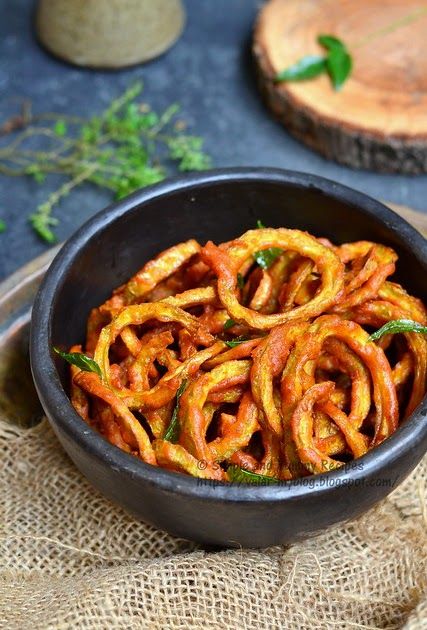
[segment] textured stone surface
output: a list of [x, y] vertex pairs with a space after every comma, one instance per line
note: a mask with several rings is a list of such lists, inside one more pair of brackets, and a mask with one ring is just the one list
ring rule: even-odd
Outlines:
[[[18, 96], [31, 99], [36, 112], [52, 110], [85, 115], [97, 112], [134, 80], [143, 78], [145, 85], [145, 100], [162, 109], [173, 101], [181, 102], [184, 116], [195, 132], [204, 136], [207, 148], [217, 166], [261, 165], [288, 168], [315, 173], [341, 182], [374, 196], [427, 211], [427, 176], [412, 177], [383, 175], [352, 170], [327, 161], [295, 141], [272, 119], [260, 100], [255, 84], [250, 55], [250, 41], [253, 21], [260, 3], [256, 0], [186, 0], [188, 16], [186, 29], [178, 44], [162, 57], [145, 65], [118, 72], [97, 72], [75, 68], [58, 61], [41, 50], [34, 38], [31, 21], [33, 3], [29, 0], [0, 1], [0, 121], [15, 110]], [[27, 180], [0, 177], [0, 215], [8, 224], [8, 231], [0, 236], [0, 279], [45, 249], [46, 245], [38, 240], [27, 224], [27, 214], [55, 187], [53, 181], [41, 186]], [[77, 191], [62, 203], [57, 212], [60, 222], [57, 235], [62, 239], [70, 235], [82, 222], [109, 202], [109, 194], [88, 186]]]

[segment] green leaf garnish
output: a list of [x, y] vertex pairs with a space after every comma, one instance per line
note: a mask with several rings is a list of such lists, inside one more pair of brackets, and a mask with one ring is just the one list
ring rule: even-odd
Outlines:
[[277, 257], [281, 255], [283, 252], [282, 248], [273, 247], [261, 250], [254, 253], [253, 256], [258, 265], [263, 269], [266, 270], [270, 267]]
[[228, 341], [223, 342], [228, 346], [228, 347], [233, 348], [248, 340], [248, 338], [243, 336], [239, 336], [241, 337], [236, 337], [235, 339]]
[[324, 47], [328, 50], [337, 49], [345, 50], [346, 48], [345, 44], [339, 39], [334, 36], [330, 35], [319, 35], [317, 39], [318, 43]]
[[227, 469], [227, 473], [229, 477], [230, 481], [234, 482], [265, 485], [266, 484], [277, 484], [280, 480], [274, 477], [271, 477], [256, 473], [251, 472], [241, 468], [236, 465], [230, 465]]
[[102, 373], [100, 367], [96, 361], [82, 353], [69, 353], [62, 351], [55, 347], [53, 349], [59, 356], [70, 364], [75, 366], [79, 368], [83, 371], [92, 372], [96, 373], [102, 379]]
[[327, 50], [326, 56], [317, 56], [309, 55], [304, 57], [293, 65], [278, 74], [275, 78], [275, 82], [286, 81], [297, 81], [311, 79], [327, 72], [336, 91], [340, 90], [350, 75], [352, 70], [352, 58], [345, 44], [338, 38], [332, 35], [326, 34], [322, 34], [317, 37], [317, 42]]
[[381, 338], [383, 335], [410, 332], [414, 332], [423, 334], [427, 334], [427, 327], [415, 321], [407, 319], [401, 319], [399, 320], [392, 320], [383, 325], [382, 327], [370, 335], [369, 338], [370, 341], [375, 341]]
[[5, 221], [0, 219], [0, 233], [6, 232], [7, 226], [5, 222]]
[[336, 91], [340, 90], [351, 73], [352, 67], [352, 59], [348, 51], [337, 48], [331, 50], [327, 59], [327, 64], [328, 72], [331, 78], [334, 87]]
[[[340, 89], [350, 74], [352, 69], [352, 58], [344, 43], [338, 38], [332, 35], [326, 34], [322, 34], [317, 37], [318, 43], [327, 49], [328, 53], [327, 57], [315, 56], [308, 56], [304, 57], [291, 67], [278, 74], [275, 78], [275, 82], [284, 81], [299, 80], [313, 78], [327, 71], [336, 90]], [[427, 13], [427, 7], [422, 7], [417, 10], [410, 13], [396, 20], [381, 28], [369, 33], [353, 45], [354, 48], [359, 48], [368, 44], [375, 40], [415, 21]], [[309, 76], [303, 76], [306, 71]], [[322, 60], [325, 66], [322, 69]]]
[[262, 229], [266, 227], [259, 218], [256, 223], [258, 229]]
[[344, 43], [336, 37], [331, 35], [320, 35], [318, 38], [318, 42], [329, 51], [326, 60], [327, 70], [333, 84], [335, 90], [339, 91], [351, 73], [352, 67], [352, 59]]
[[228, 319], [225, 323], [223, 327], [224, 332], [225, 331], [229, 329], [235, 325], [237, 323], [232, 319]]
[[185, 389], [187, 384], [187, 380], [183, 380], [181, 384], [177, 391], [176, 398], [176, 402], [175, 407], [173, 411], [170, 423], [166, 431], [163, 439], [173, 443], [177, 442], [179, 438], [180, 427], [179, 424], [178, 416], [180, 399]]
[[237, 274], [237, 284], [240, 289], [243, 289], [244, 287], [245, 282], [243, 277], [242, 274], [238, 273]]
[[274, 80], [275, 82], [290, 81], [300, 81], [314, 78], [326, 72], [326, 61], [325, 57], [317, 55], [307, 55], [289, 67], [277, 74]]

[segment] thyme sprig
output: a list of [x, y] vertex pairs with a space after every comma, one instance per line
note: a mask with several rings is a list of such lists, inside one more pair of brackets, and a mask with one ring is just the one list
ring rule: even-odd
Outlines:
[[51, 174], [62, 175], [66, 180], [41, 203], [29, 217], [32, 227], [41, 238], [50, 244], [57, 239], [53, 230], [59, 221], [53, 215], [54, 209], [61, 200], [70, 194], [73, 189], [87, 182], [109, 190], [116, 199], [122, 198], [135, 190], [160, 181], [166, 177], [173, 168], [182, 171], [203, 170], [210, 166], [210, 158], [203, 150], [203, 139], [185, 132], [186, 124], [177, 119], [179, 104], [173, 104], [159, 115], [146, 104], [135, 101], [142, 91], [142, 82], [131, 86], [102, 113], [88, 119], [51, 113], [34, 116], [29, 112], [27, 103], [25, 115], [13, 117], [13, 124], [7, 120], [0, 128], [0, 134], [4, 136], [14, 135], [8, 145], [0, 146], [0, 174], [7, 176], [21, 176], [30, 177], [42, 184]]

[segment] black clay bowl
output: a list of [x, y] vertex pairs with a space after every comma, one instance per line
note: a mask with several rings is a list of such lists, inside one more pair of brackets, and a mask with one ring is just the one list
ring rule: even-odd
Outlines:
[[396, 278], [413, 294], [426, 299], [427, 243], [410, 225], [384, 206], [362, 194], [327, 180], [304, 174], [268, 169], [230, 169], [177, 178], [139, 192], [101, 212], [84, 225], [64, 246], [49, 269], [34, 305], [32, 321], [31, 346], [32, 369], [39, 396], [52, 426], [64, 448], [79, 469], [99, 491], [137, 517], [175, 535], [213, 545], [261, 547], [298, 541], [359, 515], [383, 498], [413, 470], [427, 448], [426, 399], [394, 435], [348, 468], [274, 486], [231, 485], [221, 484], [213, 486], [194, 478], [147, 465], [113, 446], [88, 427], [72, 408], [67, 396], [67, 366], [51, 354], [53, 345], [65, 347], [84, 339], [85, 322], [91, 308], [101, 303], [148, 259], [173, 244], [192, 237], [204, 242], [208, 239], [220, 242], [230, 239], [255, 226], [258, 217], [267, 226], [298, 228], [337, 242], [366, 239], [392, 245], [400, 256]]

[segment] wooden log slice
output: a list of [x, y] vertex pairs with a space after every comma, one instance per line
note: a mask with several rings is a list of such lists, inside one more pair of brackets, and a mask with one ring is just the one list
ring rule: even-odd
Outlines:
[[[427, 3], [420, 0], [270, 0], [261, 10], [255, 27], [253, 48], [261, 89], [270, 108], [294, 136], [326, 157], [353, 167], [370, 169], [385, 172], [419, 173], [427, 171]], [[352, 75], [339, 93], [334, 90], [327, 75], [303, 82], [274, 83], [273, 76], [306, 55], [326, 52], [316, 42], [318, 34], [332, 34], [342, 39], [352, 53], [354, 65]]]

